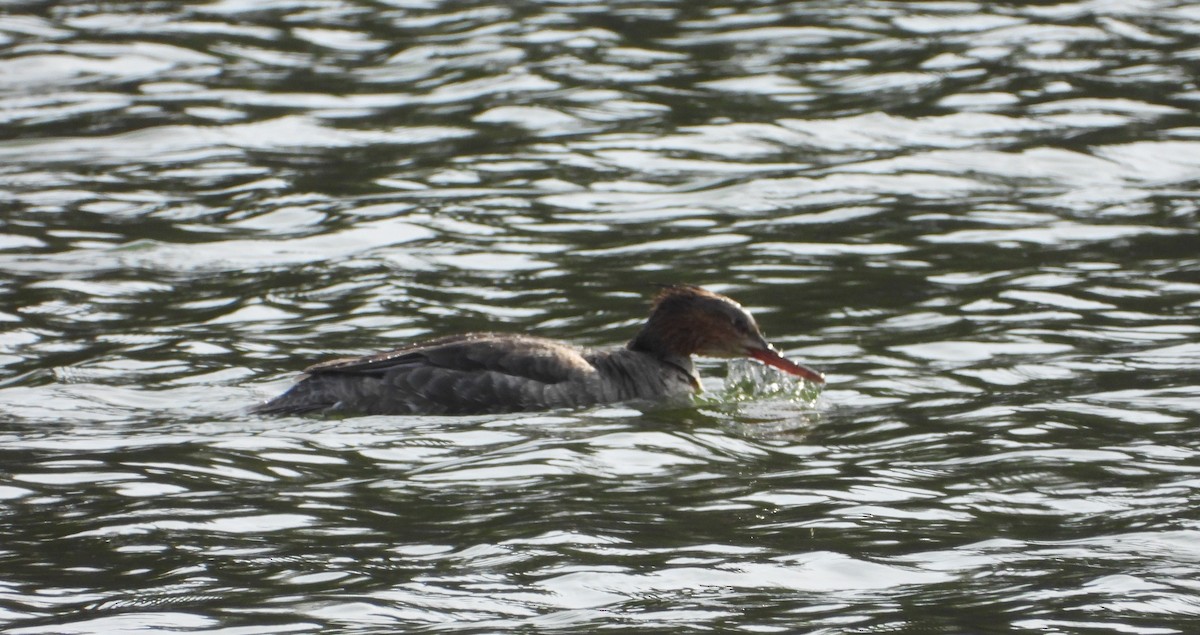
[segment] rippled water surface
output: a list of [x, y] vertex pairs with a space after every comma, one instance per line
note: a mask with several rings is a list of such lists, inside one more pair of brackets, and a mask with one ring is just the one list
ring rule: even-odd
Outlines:
[[[0, 597], [0, 629], [8, 633], [239, 633], [612, 630], [823, 633], [1193, 633], [1200, 622], [1200, 213], [1200, 4], [1181, 2], [944, 3], [476, 2], [310, 0], [5, 4], [0, 15]], [[702, 362], [709, 394], [693, 408], [641, 411], [623, 407], [498, 417], [255, 418], [244, 409], [282, 390], [306, 364], [466, 330], [527, 331], [593, 346], [623, 344], [643, 317], [654, 282], [699, 283], [739, 298], [787, 355], [826, 371], [830, 383], [814, 405], [757, 368], [734, 367], [736, 390], [724, 388], [725, 363]]]

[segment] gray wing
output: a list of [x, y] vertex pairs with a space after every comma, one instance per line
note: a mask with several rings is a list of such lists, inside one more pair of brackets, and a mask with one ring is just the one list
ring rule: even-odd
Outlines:
[[592, 387], [596, 371], [580, 351], [551, 340], [525, 336], [472, 334], [445, 338], [384, 353], [357, 358], [336, 360], [309, 367], [307, 377], [285, 394], [259, 408], [259, 412], [294, 413], [329, 409], [376, 414], [459, 414], [519, 411], [591, 404], [601, 397]]
[[392, 351], [362, 357], [333, 360], [309, 367], [304, 372], [310, 375], [333, 373], [380, 376], [390, 372], [424, 366], [470, 373], [492, 371], [545, 383], [556, 383], [578, 378], [582, 374], [593, 373], [594, 369], [578, 350], [553, 340], [536, 337], [483, 333], [452, 336]]

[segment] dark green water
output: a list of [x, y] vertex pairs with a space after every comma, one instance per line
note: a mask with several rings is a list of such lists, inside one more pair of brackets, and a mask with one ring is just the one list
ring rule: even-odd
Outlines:
[[[1197, 193], [1200, 182], [1200, 4], [1190, 3], [476, 3], [228, 0], [216, 2], [10, 3], [0, 5], [0, 540], [0, 629], [7, 633], [597, 632], [976, 633], [1194, 633], [1200, 613], [1200, 255]], [[623, 344], [643, 317], [654, 282], [699, 283], [739, 298], [787, 355], [825, 371], [831, 380], [815, 406], [767, 389], [740, 402], [723, 392], [724, 363], [702, 362], [710, 397], [693, 409], [644, 412], [622, 407], [506, 417], [257, 418], [243, 413], [313, 362], [468, 330], [526, 331], [593, 346]]]

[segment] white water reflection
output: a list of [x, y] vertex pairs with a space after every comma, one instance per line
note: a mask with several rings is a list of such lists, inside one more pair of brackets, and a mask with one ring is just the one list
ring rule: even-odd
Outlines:
[[303, 117], [292, 116], [264, 122], [223, 126], [172, 126], [146, 131], [124, 133], [105, 139], [57, 139], [0, 143], [0, 158], [15, 162], [35, 154], [39, 163], [76, 162], [81, 161], [96, 165], [125, 164], [130, 162], [171, 163], [179, 161], [215, 160], [223, 147], [257, 151], [314, 148], [330, 148], [379, 144], [421, 144], [468, 136], [472, 132], [456, 128], [427, 127], [364, 131], [344, 130], [323, 125]]

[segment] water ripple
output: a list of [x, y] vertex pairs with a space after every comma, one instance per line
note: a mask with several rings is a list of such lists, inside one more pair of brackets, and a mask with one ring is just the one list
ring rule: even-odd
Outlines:
[[[220, 632], [635, 629], [854, 632], [1007, 630], [1189, 632], [1195, 619], [1198, 379], [1197, 92], [1192, 85], [1200, 14], [1193, 3], [919, 4], [689, 5], [677, 2], [546, 5], [178, 0], [151, 5], [85, 4], [10, 7], [0, 25], [0, 206], [0, 454], [2, 458], [0, 623], [10, 633], [190, 630]], [[700, 361], [706, 393], [692, 409], [639, 411], [624, 407], [501, 417], [256, 418], [243, 414], [312, 362], [472, 329], [530, 332], [596, 346], [620, 346], [634, 334], [656, 282], [700, 282], [739, 298], [781, 350], [828, 373], [821, 395], [759, 368]]]

